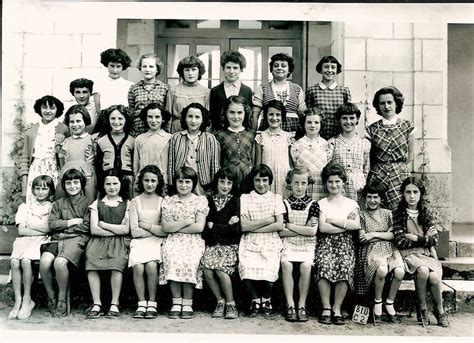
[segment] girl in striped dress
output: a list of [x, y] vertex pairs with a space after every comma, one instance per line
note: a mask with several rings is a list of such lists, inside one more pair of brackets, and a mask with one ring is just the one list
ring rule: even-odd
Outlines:
[[[317, 202], [311, 199], [306, 192], [308, 186], [312, 181], [308, 169], [304, 168], [294, 168], [288, 172], [286, 179], [286, 183], [291, 189], [292, 193], [284, 202], [287, 211], [284, 215], [285, 223], [283, 230], [278, 233], [283, 237], [283, 246], [281, 259], [283, 286], [285, 295], [287, 302], [287, 311], [285, 317], [287, 321], [299, 321], [303, 322], [308, 320], [308, 315], [306, 309], [306, 300], [308, 293], [310, 282], [311, 267], [314, 261], [314, 254], [316, 243], [316, 236], [319, 213], [319, 206]], [[297, 309], [295, 309], [295, 305], [293, 297], [294, 290], [293, 267], [295, 263], [299, 264], [300, 276], [298, 285], [299, 289], [299, 299]]]
[[268, 128], [268, 123], [263, 120], [259, 122], [260, 112], [265, 105], [272, 100], [278, 100], [283, 103], [287, 111], [286, 119], [282, 123], [282, 130], [294, 133], [298, 130], [300, 114], [306, 109], [305, 97], [304, 92], [300, 86], [287, 80], [293, 71], [295, 66], [292, 57], [284, 53], [277, 53], [271, 57], [269, 65], [273, 80], [269, 82], [261, 84], [255, 91], [253, 102], [252, 128], [256, 130], [263, 131]]
[[311, 177], [314, 179], [314, 184], [310, 185], [308, 193], [314, 201], [318, 201], [326, 196], [326, 189], [321, 179], [321, 171], [332, 158], [332, 151], [327, 141], [319, 135], [321, 127], [321, 112], [316, 108], [307, 110], [301, 120], [301, 125], [303, 129], [304, 136], [297, 140], [290, 148], [290, 152], [294, 167], [304, 167], [309, 169]]
[[242, 195], [240, 204], [241, 214], [241, 227], [243, 234], [239, 247], [239, 273], [252, 298], [252, 303], [250, 309], [250, 316], [254, 317], [261, 312], [267, 316], [272, 314], [271, 295], [273, 284], [278, 278], [282, 243], [278, 234], [283, 228], [283, 214], [285, 210], [281, 196], [270, 191], [270, 186], [273, 181], [273, 175], [271, 170], [266, 164], [261, 164], [253, 168], [249, 175], [249, 180], [253, 185], [253, 189], [250, 193]]
[[181, 126], [184, 130], [174, 133], [169, 142], [168, 159], [168, 184], [173, 185], [173, 176], [180, 171], [183, 166], [190, 167], [197, 173], [198, 177], [197, 184], [195, 185], [195, 193], [199, 195], [206, 195], [206, 191], [210, 189], [215, 173], [219, 170], [220, 162], [220, 146], [214, 135], [206, 130], [210, 120], [209, 115], [209, 111], [202, 105], [198, 103], [192, 103], [184, 108], [181, 117]]
[[414, 125], [407, 120], [400, 118], [399, 114], [401, 113], [403, 106], [404, 99], [402, 93], [396, 88], [392, 86], [382, 88], [376, 92], [372, 103], [378, 114], [383, 118], [367, 127], [367, 132], [372, 145], [371, 158], [371, 169], [369, 175], [368, 182], [375, 182], [381, 184], [387, 191], [383, 200], [383, 207], [391, 210], [395, 209], [402, 198], [400, 191], [400, 186], [404, 179], [409, 176], [409, 168], [410, 164], [413, 159], [414, 145]]

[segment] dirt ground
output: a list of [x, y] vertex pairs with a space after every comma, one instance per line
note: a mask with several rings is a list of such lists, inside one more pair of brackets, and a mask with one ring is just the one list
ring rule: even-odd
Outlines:
[[[265, 337], [273, 337], [272, 342], [288, 337], [279, 335], [294, 335], [290, 341], [308, 338], [312, 335], [334, 335], [336, 340], [337, 336], [343, 336], [341, 342], [348, 336], [358, 336], [360, 340], [364, 336], [417, 336], [427, 336], [431, 343], [434, 336], [465, 337], [471, 342], [474, 335], [473, 325], [474, 313], [458, 313], [449, 317], [450, 323], [450, 328], [442, 328], [434, 325], [424, 328], [416, 322], [416, 317], [400, 316], [401, 324], [395, 324], [382, 323], [376, 326], [372, 324], [363, 325], [347, 321], [345, 326], [325, 325], [318, 323], [316, 317], [311, 317], [307, 323], [290, 323], [285, 321], [283, 316], [276, 314], [268, 318], [261, 317], [250, 318], [241, 313], [240, 318], [235, 320], [215, 319], [208, 312], [197, 312], [194, 319], [187, 320], [175, 319], [168, 319], [165, 313], [160, 313], [155, 320], [139, 320], [133, 319], [131, 310], [122, 312], [121, 316], [113, 319], [105, 317], [94, 320], [86, 320], [84, 314], [76, 310], [67, 318], [51, 318], [46, 309], [34, 310], [32, 316], [27, 320], [6, 320], [10, 307], [0, 311], [0, 326], [2, 330], [0, 337], [0, 342], [8, 342], [11, 338], [15, 342], [24, 341], [20, 338], [30, 338], [36, 342], [41, 341], [40, 337], [45, 334], [50, 338], [52, 333], [66, 334], [72, 332], [77, 332], [71, 339], [85, 342], [85, 337], [92, 341], [99, 340], [101, 334], [107, 333], [109, 338], [112, 331], [118, 338], [123, 338], [132, 333], [175, 334], [179, 341], [188, 341], [189, 337], [194, 337], [189, 341], [194, 342], [198, 334], [224, 334], [225, 341], [254, 341], [251, 337], [260, 342], [266, 341]], [[361, 340], [366, 342], [373, 340], [368, 338]], [[261, 335], [278, 335], [276, 336], [259, 336]], [[385, 341], [391, 337], [384, 337]]]

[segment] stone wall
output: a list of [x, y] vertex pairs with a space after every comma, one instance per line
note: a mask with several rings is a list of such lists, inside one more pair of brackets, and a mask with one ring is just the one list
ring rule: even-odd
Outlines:
[[441, 213], [443, 229], [451, 229], [451, 156], [447, 141], [447, 25], [440, 23], [433, 24], [348, 22], [344, 23], [343, 36], [339, 42], [344, 52], [344, 84], [351, 89], [352, 100], [358, 104], [363, 111], [369, 124], [380, 118], [371, 104], [375, 93], [379, 88], [390, 85], [396, 86], [404, 95], [405, 99], [402, 117], [413, 122], [416, 128], [415, 135], [416, 139], [415, 158], [411, 169], [417, 173], [425, 172], [427, 176], [430, 203]]

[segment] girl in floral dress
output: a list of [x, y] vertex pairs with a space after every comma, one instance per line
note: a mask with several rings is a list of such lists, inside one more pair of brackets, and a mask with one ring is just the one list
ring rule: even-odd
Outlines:
[[254, 167], [248, 177], [253, 186], [251, 193], [241, 195], [241, 226], [243, 234], [239, 247], [239, 273], [251, 296], [252, 302], [250, 309], [250, 316], [254, 317], [261, 312], [267, 316], [272, 314], [271, 293], [273, 284], [278, 278], [282, 243], [278, 234], [283, 228], [283, 215], [285, 211], [281, 195], [272, 193], [269, 189], [274, 177], [271, 170], [266, 164], [261, 164]]
[[290, 170], [290, 159], [289, 148], [294, 142], [294, 134], [282, 130], [281, 126], [286, 117], [286, 110], [284, 104], [277, 100], [272, 100], [264, 106], [263, 111], [264, 115], [262, 119], [268, 123], [268, 129], [262, 132], [257, 133], [255, 139], [256, 143], [256, 164], [264, 163], [270, 167], [274, 175], [274, 180], [270, 189], [273, 193], [280, 194], [282, 197], [286, 195], [285, 188], [285, 180], [287, 172]]
[[43, 175], [47, 175], [51, 177], [56, 185], [57, 184], [59, 171], [58, 160], [58, 146], [69, 134], [68, 127], [57, 119], [61, 116], [64, 110], [64, 106], [62, 102], [54, 96], [47, 95], [35, 101], [34, 110], [41, 118], [40, 122], [34, 125], [25, 133], [20, 163], [20, 172], [22, 187], [22, 196], [26, 196], [26, 203], [29, 205], [34, 199], [32, 192], [32, 183], [36, 176]]
[[326, 196], [326, 190], [321, 178], [321, 171], [332, 158], [332, 151], [327, 141], [319, 136], [321, 125], [321, 112], [316, 109], [309, 109], [301, 119], [301, 126], [303, 129], [304, 136], [299, 139], [291, 146], [290, 151], [294, 167], [304, 167], [309, 169], [311, 176], [314, 180], [314, 184], [310, 185], [308, 192], [311, 196], [313, 200], [317, 201]]
[[251, 109], [243, 96], [230, 96], [225, 103], [223, 110], [225, 114], [224, 125], [224, 129], [216, 132], [216, 137], [221, 147], [221, 167], [235, 167], [237, 174], [237, 184], [241, 189], [245, 179], [250, 172], [254, 164], [254, 145], [255, 131], [250, 129], [250, 119]]
[[172, 296], [172, 307], [167, 317], [174, 319], [179, 318], [186, 319], [193, 318], [194, 314], [192, 306], [194, 288], [202, 289], [202, 270], [200, 262], [205, 249], [205, 244], [201, 236], [209, 210], [207, 199], [203, 196], [199, 196], [193, 193], [197, 183], [197, 175], [193, 168], [182, 166], [174, 176], [173, 188], [170, 193], [175, 195], [165, 197], [162, 204], [162, 228], [168, 235], [162, 247], [163, 257], [163, 265], [162, 270], [163, 278], [160, 283], [169, 282]]
[[414, 125], [407, 120], [400, 118], [404, 100], [402, 93], [396, 87], [384, 87], [376, 92], [372, 104], [382, 119], [370, 125], [367, 129], [367, 133], [372, 144], [371, 161], [371, 169], [369, 175], [368, 182], [377, 182], [387, 190], [383, 200], [384, 207], [391, 210], [395, 209], [402, 198], [400, 191], [399, 193], [400, 186], [403, 181], [409, 174], [409, 168], [410, 164], [413, 159], [414, 143]]
[[345, 191], [344, 195], [352, 200], [359, 201], [361, 189], [365, 186], [370, 167], [370, 150], [371, 146], [370, 141], [366, 138], [361, 136], [355, 131], [361, 115], [360, 111], [354, 103], [345, 103], [338, 108], [336, 112], [336, 117], [342, 128], [342, 133], [335, 137], [331, 138], [328, 142], [332, 150], [332, 161], [341, 164], [345, 168], [348, 179], [345, 185]]
[[364, 278], [362, 288], [357, 290], [359, 294], [365, 294], [373, 281], [375, 286], [374, 307], [374, 318], [376, 322], [380, 321], [382, 313], [382, 294], [387, 274], [392, 273], [393, 277], [390, 283], [390, 289], [385, 304], [388, 320], [393, 323], [396, 313], [393, 306], [396, 295], [403, 279], [405, 273], [402, 259], [400, 253], [393, 243], [394, 236], [392, 230], [392, 216], [390, 211], [380, 207], [381, 199], [385, 191], [379, 186], [374, 184], [369, 184], [364, 187], [362, 196], [365, 198], [366, 209], [362, 210], [360, 214], [361, 228], [359, 235], [359, 240], [362, 245], [359, 250], [360, 254], [359, 262], [362, 268]]
[[[349, 286], [352, 288], [355, 263], [354, 243], [351, 232], [360, 229], [358, 204], [354, 200], [347, 198], [342, 195], [343, 184], [348, 180], [344, 169], [340, 164], [331, 163], [324, 167], [322, 174], [322, 179], [328, 190], [329, 196], [318, 201], [320, 209], [318, 242], [315, 254], [316, 278], [323, 308], [319, 322], [325, 324], [344, 325], [344, 320], [341, 314], [341, 307]], [[334, 284], [334, 301], [331, 307], [331, 289]]]

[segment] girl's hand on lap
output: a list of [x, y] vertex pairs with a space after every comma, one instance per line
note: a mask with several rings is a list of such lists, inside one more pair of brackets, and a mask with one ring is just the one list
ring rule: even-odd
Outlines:
[[140, 228], [145, 230], [150, 231], [152, 226], [151, 222], [150, 222], [146, 220], [139, 220], [138, 225]]
[[229, 221], [229, 225], [232, 225], [239, 222], [239, 218], [238, 216], [235, 216], [231, 217]]
[[432, 236], [436, 235], [438, 232], [436, 228], [432, 227], [433, 228], [430, 228], [427, 232], [425, 236], [429, 237]]

